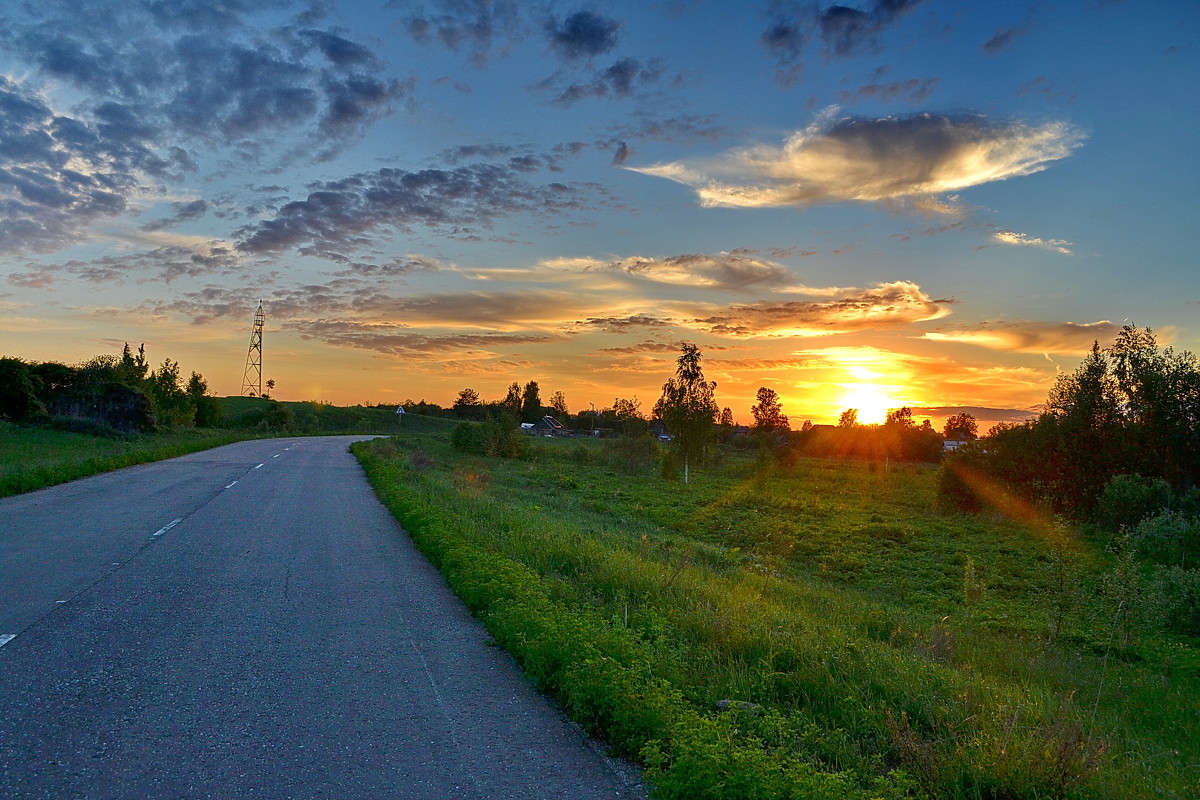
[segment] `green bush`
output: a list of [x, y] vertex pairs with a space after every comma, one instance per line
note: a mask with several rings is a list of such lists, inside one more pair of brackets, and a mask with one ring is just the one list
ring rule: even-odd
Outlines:
[[1163, 615], [1163, 624], [1168, 630], [1190, 636], [1200, 636], [1200, 569], [1186, 569], [1176, 566], [1159, 566], [1153, 578], [1152, 592]]
[[1139, 553], [1159, 564], [1186, 568], [1200, 565], [1200, 519], [1187, 517], [1178, 512], [1164, 511], [1155, 515], [1144, 518], [1133, 530], [1131, 536]]
[[1114, 476], [1105, 483], [1098, 499], [1095, 514], [1097, 523], [1114, 531], [1122, 526], [1132, 527], [1148, 517], [1170, 506], [1173, 497], [1170, 485], [1161, 478], [1149, 478], [1138, 475], [1123, 474]]

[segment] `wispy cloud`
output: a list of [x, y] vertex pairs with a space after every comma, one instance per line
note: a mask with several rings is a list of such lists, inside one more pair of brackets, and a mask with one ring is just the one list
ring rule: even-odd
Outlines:
[[952, 301], [931, 299], [917, 284], [906, 281], [878, 284], [872, 289], [826, 301], [790, 301], [732, 305], [720, 313], [691, 320], [691, 324], [716, 335], [739, 337], [778, 336], [822, 336], [855, 331], [890, 329], [941, 318], [949, 314]]
[[1009, 230], [997, 230], [992, 235], [993, 240], [999, 244], [1015, 246], [1035, 247], [1045, 249], [1064, 254], [1073, 254], [1069, 248], [1072, 243], [1068, 241], [1059, 239], [1043, 239], [1029, 236], [1025, 234]]
[[969, 187], [1042, 171], [1053, 161], [1067, 157], [1082, 141], [1082, 134], [1066, 123], [1028, 124], [1016, 122], [999, 123], [977, 116], [936, 116], [931, 114], [873, 119], [835, 116], [827, 111], [814, 125], [791, 136], [781, 148], [764, 145], [732, 151], [715, 159], [625, 168], [692, 186], [703, 205], [741, 207], [792, 206], [802, 207], [850, 201], [871, 202], [899, 208], [925, 202], [930, 210], [940, 208], [928, 199]]
[[479, 163], [446, 170], [430, 169], [415, 172], [386, 168], [312, 186], [307, 198], [284, 204], [273, 218], [261, 221], [239, 231], [238, 251], [251, 254], [271, 254], [299, 247], [300, 253], [342, 262], [349, 261], [348, 254], [370, 245], [374, 232], [408, 231], [419, 225], [440, 227], [447, 236], [469, 236], [501, 217], [521, 213], [561, 213], [590, 201], [580, 188], [554, 182], [539, 187], [522, 178], [523, 168]]
[[973, 327], [946, 328], [924, 334], [924, 338], [935, 341], [968, 343], [992, 349], [1019, 353], [1084, 355], [1096, 340], [1105, 343], [1113, 341], [1120, 330], [1120, 326], [1109, 321], [1103, 320], [1091, 323], [1016, 321], [997, 321], [985, 322]]

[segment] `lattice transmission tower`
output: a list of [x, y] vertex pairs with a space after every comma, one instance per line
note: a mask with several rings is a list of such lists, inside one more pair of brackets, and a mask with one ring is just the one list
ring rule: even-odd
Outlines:
[[246, 396], [262, 396], [262, 342], [265, 317], [261, 299], [254, 318], [246, 362], [241, 395]]

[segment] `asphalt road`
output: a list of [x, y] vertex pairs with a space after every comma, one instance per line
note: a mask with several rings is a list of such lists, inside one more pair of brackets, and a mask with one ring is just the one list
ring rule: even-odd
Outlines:
[[0, 798], [274, 798], [572, 800], [645, 797], [637, 770], [606, 755], [528, 684], [510, 658], [496, 647], [377, 501], [347, 447], [353, 436], [246, 442], [0, 500], [0, 769]]

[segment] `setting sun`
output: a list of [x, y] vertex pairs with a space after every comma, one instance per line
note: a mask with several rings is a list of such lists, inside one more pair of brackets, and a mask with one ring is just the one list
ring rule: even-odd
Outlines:
[[861, 424], [878, 424], [885, 421], [887, 412], [892, 408], [899, 407], [897, 403], [883, 393], [879, 387], [871, 384], [842, 384], [846, 392], [842, 395], [841, 404], [844, 408], [853, 408], [857, 410], [857, 421]]

